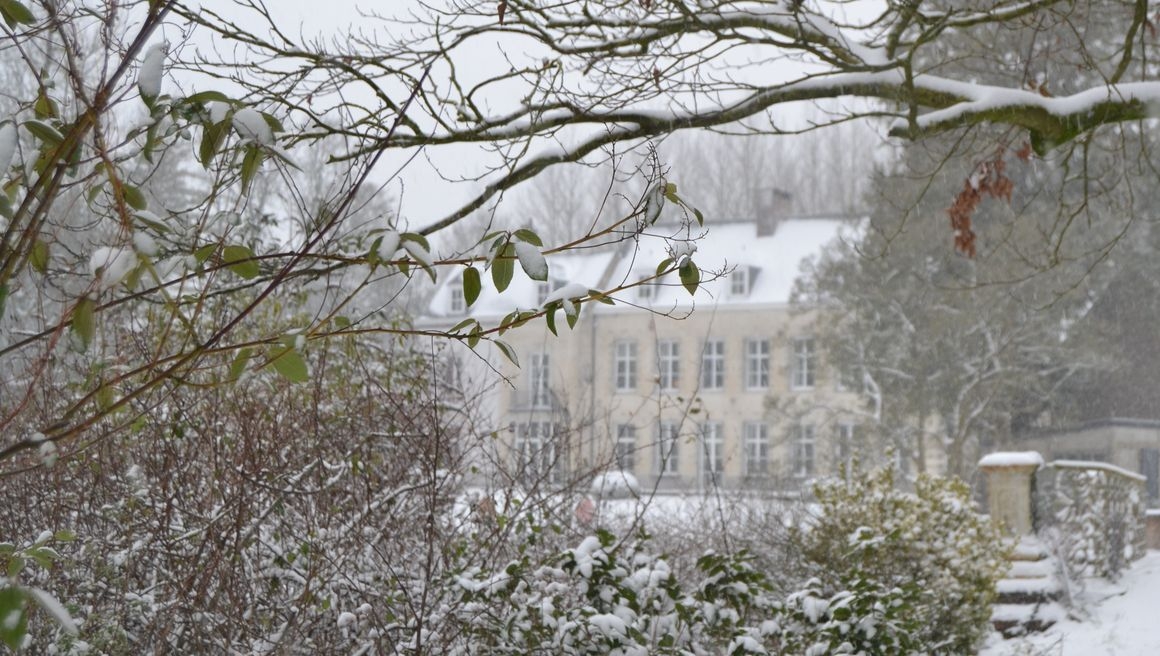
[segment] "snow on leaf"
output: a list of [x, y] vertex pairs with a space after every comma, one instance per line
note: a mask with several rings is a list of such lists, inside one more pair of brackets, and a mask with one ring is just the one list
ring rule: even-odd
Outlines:
[[17, 132], [15, 127], [11, 122], [0, 127], [0, 178], [8, 170], [11, 164], [15, 153], [17, 140]]
[[156, 256], [159, 250], [156, 240], [150, 235], [146, 233], [137, 231], [133, 235], [133, 240], [134, 246], [137, 252], [148, 257], [152, 257]]
[[230, 108], [228, 103], [217, 101], [212, 101], [208, 107], [210, 121], [214, 124], [218, 124], [225, 120], [229, 112]]
[[655, 223], [659, 218], [664, 204], [665, 198], [666, 184], [662, 181], [656, 184], [648, 193], [645, 200], [645, 221], [650, 225]]
[[48, 612], [64, 631], [70, 635], [76, 635], [78, 632], [77, 627], [68, 611], [65, 608], [57, 599], [45, 591], [39, 588], [32, 587], [25, 590], [32, 599], [38, 603], [44, 610]]
[[376, 253], [381, 260], [388, 261], [394, 259], [396, 253], [399, 247], [400, 237], [399, 233], [395, 231], [388, 231], [382, 235], [377, 248]]
[[420, 243], [416, 241], [408, 240], [403, 243], [403, 247], [406, 252], [423, 267], [429, 268], [431, 265], [431, 256], [427, 249]]
[[558, 301], [584, 298], [588, 295], [589, 291], [587, 287], [579, 283], [568, 283], [548, 295], [545, 299], [542, 305], [546, 306]]
[[236, 111], [232, 118], [233, 127], [242, 138], [251, 139], [264, 145], [273, 143], [274, 139], [273, 132], [266, 120], [259, 111], [246, 107]]
[[137, 255], [129, 249], [106, 247], [99, 247], [93, 253], [89, 262], [89, 270], [91, 275], [98, 279], [98, 288], [102, 290], [111, 288], [123, 281], [138, 263]]
[[539, 281], [547, 281], [548, 277], [548, 265], [544, 256], [536, 246], [530, 243], [520, 241], [515, 243], [516, 254], [524, 271], [531, 279]]
[[168, 42], [163, 42], [151, 46], [144, 55], [138, 78], [138, 87], [142, 96], [148, 99], [153, 99], [160, 95], [165, 57], [168, 50]]

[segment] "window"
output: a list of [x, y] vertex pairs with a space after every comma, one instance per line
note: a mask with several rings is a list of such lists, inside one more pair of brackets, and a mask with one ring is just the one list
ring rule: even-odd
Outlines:
[[746, 477], [763, 477], [769, 474], [769, 443], [768, 426], [763, 423], [745, 423], [744, 428], [745, 468]]
[[551, 393], [549, 385], [550, 378], [549, 363], [549, 355], [545, 353], [534, 353], [531, 357], [529, 372], [529, 399], [531, 407], [540, 408], [551, 407]]
[[718, 390], [724, 388], [724, 340], [708, 340], [705, 344], [702, 357], [701, 380], [701, 388], [705, 390]]
[[724, 453], [723, 430], [721, 423], [717, 422], [707, 422], [701, 426], [702, 444], [702, 473], [706, 483], [715, 485], [720, 482], [724, 467]]
[[836, 451], [836, 463], [848, 465], [853, 457], [855, 448], [855, 425], [848, 423], [839, 423], [836, 428], [836, 437], [835, 441]]
[[460, 314], [466, 311], [463, 282], [462, 277], [456, 276], [449, 284], [449, 291], [450, 295], [449, 302], [449, 309], [451, 314]]
[[629, 341], [621, 341], [615, 343], [615, 386], [617, 391], [633, 391], [636, 387], [637, 359], [637, 346], [635, 342]]
[[811, 338], [798, 338], [793, 340], [791, 362], [791, 385], [793, 389], [808, 389], [813, 388], [815, 381], [815, 369], [816, 363], [815, 340]]
[[745, 373], [746, 387], [751, 390], [766, 389], [769, 385], [769, 369], [770, 341], [766, 339], [751, 339], [746, 341]]
[[680, 367], [680, 357], [679, 342], [672, 340], [658, 341], [658, 373], [659, 385], [662, 390], [675, 390], [679, 387]]
[[751, 280], [751, 270], [749, 267], [739, 266], [730, 274], [730, 292], [732, 296], [739, 297], [747, 296], [750, 292]]
[[645, 282], [651, 277], [646, 275], [640, 275], [638, 278], [638, 286], [636, 287], [638, 299], [642, 301], [651, 301], [655, 296], [655, 285], [653, 281]]
[[545, 481], [555, 483], [560, 481], [561, 475], [556, 447], [555, 428], [551, 422], [531, 422], [517, 425], [516, 433], [515, 448], [520, 477], [526, 481]]
[[668, 422], [662, 422], [658, 425], [657, 456], [657, 472], [662, 475], [679, 473], [679, 437], [677, 424]]
[[793, 427], [792, 439], [793, 453], [793, 476], [800, 478], [805, 478], [813, 475], [815, 471], [815, 435], [813, 425], [798, 425]]
[[636, 453], [636, 430], [635, 426], [629, 425], [618, 425], [615, 447], [615, 464], [621, 470], [627, 472], [634, 472], [636, 463], [635, 461]]

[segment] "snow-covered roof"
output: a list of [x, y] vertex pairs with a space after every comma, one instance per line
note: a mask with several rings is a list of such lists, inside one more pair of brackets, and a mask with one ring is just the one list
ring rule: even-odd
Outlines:
[[[858, 220], [842, 217], [782, 218], [771, 231], [761, 231], [756, 221], [711, 222], [702, 227], [682, 227], [661, 221], [636, 239], [628, 239], [614, 249], [547, 256], [553, 290], [568, 283], [605, 291], [654, 275], [662, 260], [692, 251], [692, 259], [705, 273], [695, 297], [689, 295], [674, 272], [649, 287], [622, 291], [614, 295], [631, 303], [662, 308], [681, 307], [708, 302], [719, 304], [787, 304], [804, 260], [821, 254], [835, 240], [854, 236]], [[530, 309], [539, 307], [540, 285], [526, 276], [517, 265], [514, 279], [503, 294], [496, 292], [486, 271], [482, 293], [470, 310], [464, 313], [453, 301], [453, 295], [461, 295], [459, 273], [442, 281], [430, 299], [427, 312], [429, 318], [466, 316], [499, 317], [519, 308]], [[733, 285], [733, 277], [745, 277], [745, 284]], [[713, 280], [712, 272], [732, 272]]]
[[[694, 262], [706, 273], [695, 297], [689, 295], [675, 274], [668, 275], [654, 288], [648, 302], [655, 307], [687, 306], [708, 301], [720, 304], [787, 304], [804, 261], [822, 253], [827, 245], [842, 237], [852, 235], [856, 222], [847, 218], [827, 217], [823, 218], [790, 218], [779, 221], [771, 234], [760, 234], [758, 223], [753, 221], [726, 222], [707, 225], [703, 230], [694, 228], [691, 233], [683, 231], [673, 236], [680, 238], [693, 238], [696, 249], [692, 256]], [[657, 265], [675, 250], [679, 253], [683, 247], [679, 239], [643, 239], [632, 264], [623, 257], [610, 277], [612, 283], [633, 282], [641, 275], [654, 275]], [[732, 276], [747, 278], [735, 294]], [[711, 272], [732, 272], [712, 280]]]

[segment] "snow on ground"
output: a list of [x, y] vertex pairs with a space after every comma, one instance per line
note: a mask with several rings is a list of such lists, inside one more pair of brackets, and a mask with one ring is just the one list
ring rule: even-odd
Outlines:
[[995, 634], [978, 656], [1148, 656], [1160, 654], [1160, 551], [1151, 550], [1124, 573], [1120, 581], [1113, 583], [1098, 579], [1088, 581], [1069, 619], [1064, 620], [1045, 632], [1018, 639], [1003, 640]]

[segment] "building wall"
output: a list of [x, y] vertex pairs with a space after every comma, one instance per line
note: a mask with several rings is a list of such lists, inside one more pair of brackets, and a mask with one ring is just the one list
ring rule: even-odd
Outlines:
[[[506, 363], [501, 370], [516, 387], [503, 396], [499, 413], [510, 427], [508, 438], [518, 440], [521, 423], [551, 421], [573, 429], [562, 434], [558, 457], [560, 470], [575, 474], [615, 469], [618, 426], [635, 428], [634, 474], [645, 488], [696, 490], [710, 485], [796, 487], [813, 476], [832, 473], [846, 454], [839, 448], [840, 425], [855, 426], [865, 421], [858, 410], [859, 394], [840, 390], [815, 341], [812, 387], [794, 388], [794, 339], [811, 337], [815, 313], [794, 313], [788, 306], [731, 304], [711, 307], [699, 306], [693, 314], [678, 310], [674, 317], [634, 308], [588, 308], [573, 331], [559, 319], [559, 338], [547, 332], [542, 319], [505, 334], [502, 338], [518, 351], [521, 369]], [[553, 407], [530, 408], [527, 403], [533, 358], [538, 353], [548, 354]], [[745, 424], [766, 425], [768, 467], [765, 475], [747, 476]], [[769, 340], [768, 386], [755, 389], [746, 385], [746, 340]], [[724, 343], [724, 385], [719, 389], [705, 389], [701, 384], [703, 350], [708, 339]], [[660, 389], [658, 344], [667, 340], [679, 345], [679, 377], [674, 389]], [[660, 474], [659, 423], [676, 424], [679, 434], [675, 472]], [[617, 389], [616, 351], [618, 343], [635, 345], [635, 378], [631, 389]], [[701, 427], [707, 423], [717, 424], [721, 440], [721, 472], [711, 475]], [[812, 447], [795, 445], [799, 425], [813, 428]], [[928, 467], [938, 467], [938, 449], [929, 449]], [[515, 448], [509, 453], [514, 461], [519, 459]], [[808, 463], [808, 471], [796, 471]]]

